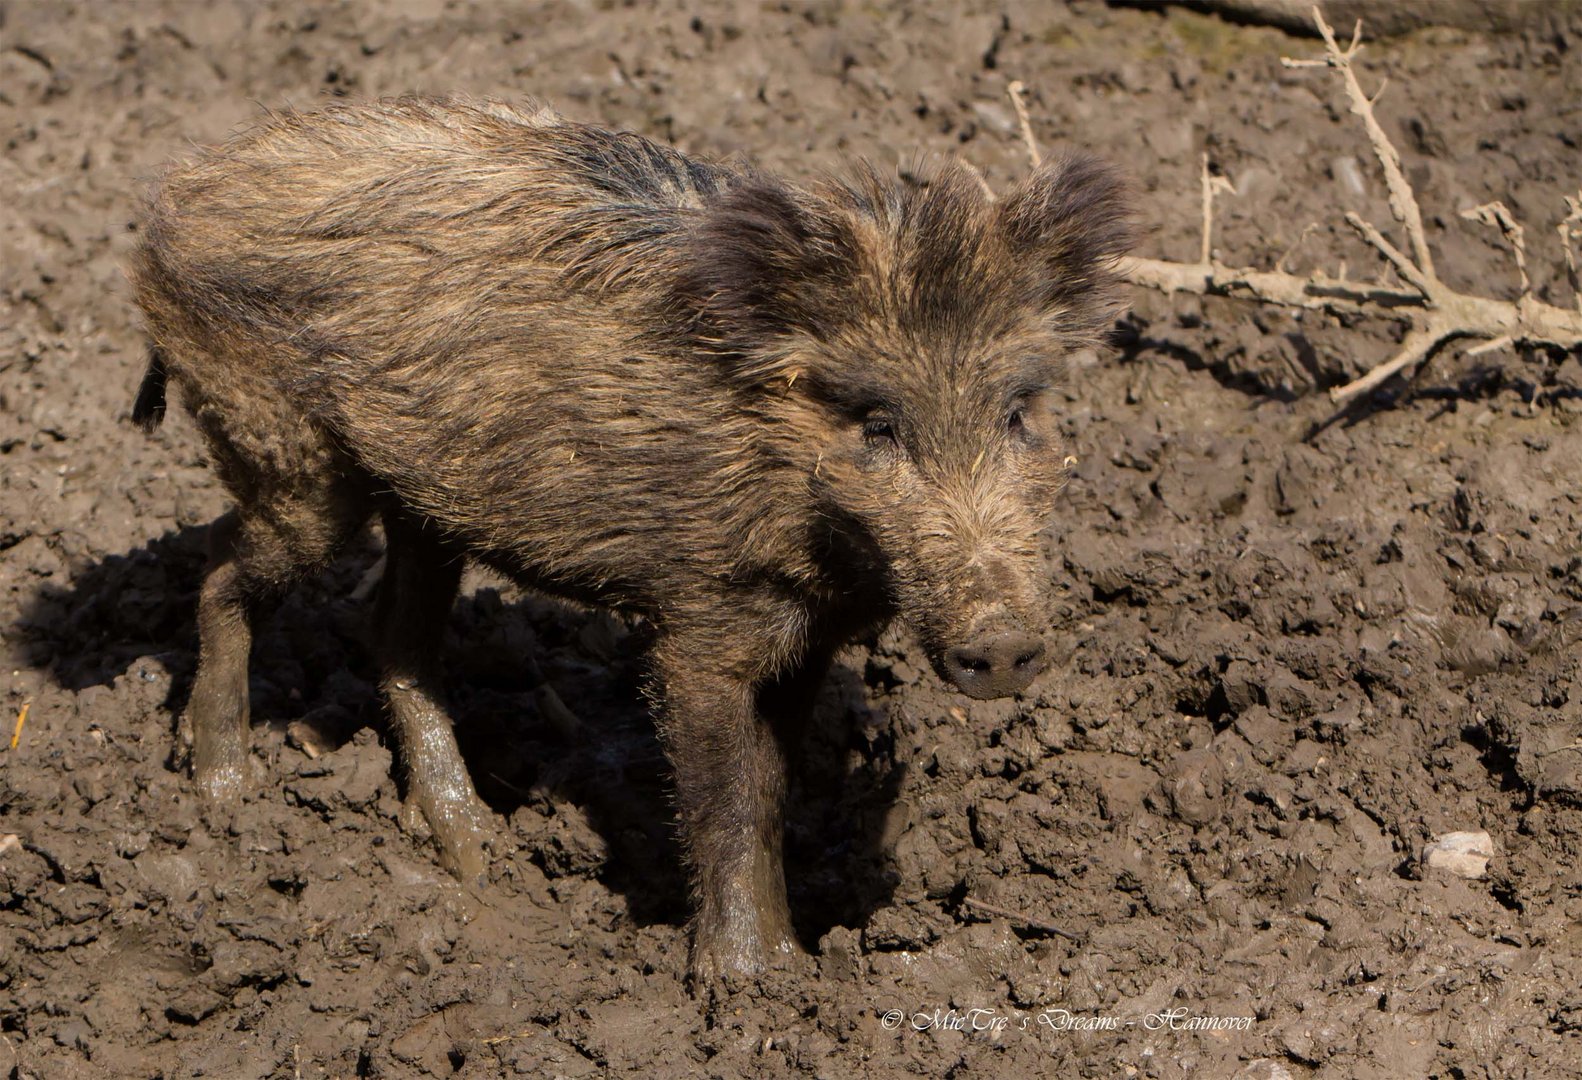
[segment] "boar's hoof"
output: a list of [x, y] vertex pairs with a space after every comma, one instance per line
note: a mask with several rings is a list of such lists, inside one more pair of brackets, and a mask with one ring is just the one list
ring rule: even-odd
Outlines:
[[983, 636], [973, 642], [947, 650], [944, 660], [945, 675], [965, 694], [976, 699], [1007, 697], [1023, 691], [1044, 668], [1047, 655], [1043, 643], [1036, 637], [1023, 633], [1011, 632]]
[[232, 759], [206, 764], [200, 761], [194, 763], [193, 772], [194, 785], [205, 802], [214, 807], [233, 807], [240, 802], [242, 795], [259, 784], [263, 766], [250, 756], [245, 755], [238, 759]]
[[743, 983], [775, 967], [783, 967], [797, 957], [807, 955], [793, 935], [787, 935], [767, 949], [755, 934], [743, 941], [721, 933], [708, 939], [698, 938], [693, 947], [690, 966], [693, 994], [715, 993], [740, 989]]
[[401, 822], [408, 831], [419, 834], [429, 830], [438, 849], [441, 865], [464, 883], [480, 883], [485, 879], [489, 860], [488, 851], [499, 849], [494, 814], [474, 795], [446, 803], [410, 796], [402, 805]]

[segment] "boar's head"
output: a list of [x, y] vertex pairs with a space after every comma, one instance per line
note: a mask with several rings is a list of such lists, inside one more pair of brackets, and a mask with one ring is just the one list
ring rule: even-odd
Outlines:
[[1046, 571], [1038, 542], [1069, 468], [1051, 392], [1071, 351], [1096, 341], [1120, 310], [1116, 262], [1129, 243], [1129, 214], [1121, 183], [1109, 168], [1080, 156], [1046, 164], [998, 200], [991, 197], [976, 174], [958, 164], [945, 164], [924, 177], [887, 181], [868, 170], [803, 191], [751, 176], [705, 206], [691, 240], [683, 291], [697, 310], [700, 339], [718, 353], [761, 417], [769, 452], [804, 478], [824, 530], [871, 559], [895, 611], [918, 633], [937, 671], [970, 697], [1001, 697], [1023, 691], [1044, 666]]

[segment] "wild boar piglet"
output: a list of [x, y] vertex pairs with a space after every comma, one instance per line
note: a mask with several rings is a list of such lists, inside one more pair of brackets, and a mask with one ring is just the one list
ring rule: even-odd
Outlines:
[[905, 620], [943, 678], [978, 699], [1021, 693], [1045, 665], [1040, 538], [1067, 472], [1052, 390], [1068, 352], [1096, 341], [1118, 312], [1115, 266], [1129, 235], [1122, 186], [1110, 169], [1079, 155], [1047, 163], [997, 200], [959, 163], [894, 178], [859, 164], [840, 177], [797, 186], [747, 166], [698, 160], [638, 136], [567, 121], [539, 105], [410, 98], [280, 115], [164, 174], [147, 200], [131, 274], [154, 348], [133, 418], [152, 427], [163, 413], [166, 378], [177, 385], [235, 506], [210, 528], [211, 560], [199, 598], [200, 662], [184, 720], [195, 781], [214, 801], [236, 800], [250, 782], [248, 670], [251, 624], [267, 599], [320, 568], [375, 514], [388, 545], [373, 634], [409, 809], [427, 819], [444, 863], [465, 877], [480, 875], [497, 843], [496, 818], [477, 797], [442, 704], [440, 640], [465, 558], [477, 559], [531, 588], [650, 620], [653, 696], [673, 778], [694, 897], [692, 964], [696, 978], [753, 971], [796, 946], [780, 857], [786, 757], [834, 651], [888, 618]]

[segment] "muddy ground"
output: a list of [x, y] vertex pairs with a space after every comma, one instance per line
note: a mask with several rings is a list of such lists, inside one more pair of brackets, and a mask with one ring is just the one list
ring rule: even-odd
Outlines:
[[[0, 1070], [13, 1077], [982, 1075], [1548, 1078], [1582, 1073], [1582, 357], [1541, 350], [1443, 355], [1415, 382], [1332, 422], [1324, 393], [1390, 352], [1392, 327], [1140, 294], [1111, 351], [1074, 363], [1063, 422], [1081, 460], [1048, 543], [1060, 662], [1023, 702], [973, 703], [945, 691], [903, 633], [851, 649], [824, 694], [795, 783], [788, 843], [792, 907], [811, 957], [711, 1006], [685, 992], [685, 890], [669, 825], [662, 763], [639, 693], [641, 631], [474, 576], [451, 621], [450, 687], [472, 773], [516, 845], [479, 889], [446, 878], [424, 838], [404, 833], [355, 588], [378, 553], [376, 535], [269, 617], [258, 638], [252, 684], [257, 749], [272, 779], [229, 822], [207, 823], [171, 756], [174, 721], [191, 681], [204, 527], [226, 504], [184, 417], [147, 438], [126, 421], [144, 353], [122, 272], [138, 184], [191, 141], [217, 140], [267, 106], [425, 90], [544, 96], [569, 114], [806, 176], [853, 153], [903, 167], [924, 153], [964, 154], [1001, 186], [1025, 167], [1004, 87], [1024, 79], [1042, 144], [1096, 149], [1133, 172], [1149, 224], [1143, 254], [1195, 258], [1199, 153], [1235, 182], [1214, 242], [1229, 260], [1373, 276], [1377, 263], [1338, 220], [1347, 208], [1387, 224], [1384, 184], [1329, 73], [1280, 67], [1315, 43], [1180, 10], [974, 3], [961, 16], [913, 5], [213, 4], [127, 3], [0, 6], [0, 238], [0, 836], [0, 934]], [[1540, 296], [1572, 304], [1554, 228], [1582, 170], [1582, 20], [1559, 13], [1513, 37], [1430, 30], [1368, 46], [1363, 68], [1422, 200], [1441, 275], [1460, 288], [1516, 296], [1509, 252], [1455, 211], [1499, 197], [1527, 224], [1529, 269]], [[1487, 830], [1496, 848], [1486, 878], [1464, 879], [1420, 864], [1424, 843], [1447, 830]]]

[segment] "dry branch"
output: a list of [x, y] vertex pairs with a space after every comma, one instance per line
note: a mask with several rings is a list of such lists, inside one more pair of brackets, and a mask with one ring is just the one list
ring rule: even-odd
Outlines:
[[1212, 260], [1211, 242], [1213, 215], [1213, 203], [1215, 194], [1221, 192], [1236, 195], [1234, 186], [1227, 177], [1211, 175], [1208, 154], [1204, 153], [1201, 157], [1200, 173], [1202, 212], [1200, 262], [1207, 263]]
[[1578, 309], [1582, 313], [1582, 278], [1579, 274], [1578, 260], [1575, 249], [1582, 238], [1582, 188], [1579, 188], [1577, 198], [1563, 197], [1569, 214], [1557, 227], [1567, 268], [1569, 281], [1575, 295]]
[[1511, 244], [1517, 267], [1522, 295], [1526, 295], [1530, 290], [1530, 282], [1526, 269], [1524, 229], [1516, 221], [1502, 202], [1495, 201], [1462, 211], [1460, 216], [1464, 219], [1476, 221], [1499, 229], [1506, 240]]
[[[1374, 107], [1384, 87], [1370, 99], [1359, 82], [1351, 61], [1362, 48], [1360, 21], [1348, 45], [1342, 46], [1316, 6], [1312, 15], [1326, 46], [1324, 58], [1281, 61], [1290, 68], [1327, 67], [1340, 73], [1353, 113], [1359, 116], [1385, 176], [1392, 213], [1408, 234], [1410, 255], [1395, 247], [1377, 228], [1352, 212], [1345, 221], [1398, 272], [1409, 288], [1334, 279], [1318, 273], [1305, 276], [1273, 271], [1225, 266], [1214, 258], [1210, 243], [1213, 193], [1230, 187], [1222, 178], [1211, 178], [1204, 159], [1202, 233], [1199, 262], [1185, 263], [1139, 258], [1124, 259], [1120, 272], [1131, 283], [1168, 292], [1186, 292], [1341, 313], [1377, 315], [1406, 323], [1406, 333], [1396, 354], [1353, 382], [1330, 391], [1333, 401], [1344, 401], [1377, 386], [1396, 373], [1416, 367], [1447, 342], [1460, 338], [1486, 339], [1476, 352], [1515, 342], [1582, 348], [1582, 288], [1573, 246], [1582, 234], [1582, 195], [1565, 199], [1570, 215], [1558, 226], [1573, 290], [1578, 291], [1577, 312], [1540, 302], [1530, 294], [1522, 230], [1503, 205], [1495, 202], [1463, 214], [1499, 228], [1514, 250], [1522, 287], [1522, 297], [1512, 302], [1461, 293], [1445, 285], [1435, 272], [1415, 194], [1402, 172], [1399, 155], [1375, 117]], [[1012, 93], [1034, 161], [1038, 160], [1018, 85]]]
[[1021, 133], [1032, 167], [1036, 169], [1041, 164], [1041, 155], [1035, 138], [1032, 131], [1031, 124], [1025, 101], [1025, 86], [1019, 79], [1010, 83], [1007, 89], [1018, 118]]

